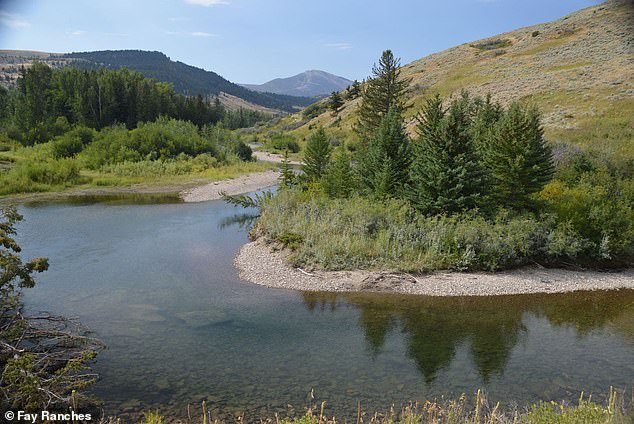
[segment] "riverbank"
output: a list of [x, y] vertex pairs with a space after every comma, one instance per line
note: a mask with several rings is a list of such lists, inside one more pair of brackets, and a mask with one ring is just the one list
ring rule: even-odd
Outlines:
[[272, 245], [267, 245], [262, 239], [243, 245], [234, 261], [241, 279], [253, 283], [275, 288], [309, 291], [342, 292], [384, 292], [436, 296], [483, 296], [543, 293], [557, 293], [594, 290], [634, 289], [634, 268], [615, 272], [583, 271], [530, 267], [494, 273], [474, 273], [440, 272], [416, 275], [397, 273], [366, 271], [336, 271], [306, 270], [291, 267], [286, 260], [287, 252], [283, 250], [274, 250]]
[[232, 195], [242, 194], [263, 189], [277, 184], [280, 173], [276, 170], [253, 173], [241, 176], [233, 179], [213, 182], [204, 185], [181, 191], [180, 196], [184, 202], [201, 202], [220, 199], [222, 197], [221, 193]]
[[186, 202], [200, 202], [221, 199], [220, 191], [233, 195], [246, 193], [263, 189], [276, 184], [280, 173], [276, 170], [268, 170], [249, 173], [233, 178], [214, 181], [199, 177], [181, 182], [170, 182], [154, 184], [142, 183], [125, 186], [95, 187], [75, 187], [60, 191], [17, 194], [0, 198], [0, 206], [4, 205], [36, 202], [57, 201], [72, 197], [99, 197], [123, 195], [169, 195], [175, 198], [179, 198]]

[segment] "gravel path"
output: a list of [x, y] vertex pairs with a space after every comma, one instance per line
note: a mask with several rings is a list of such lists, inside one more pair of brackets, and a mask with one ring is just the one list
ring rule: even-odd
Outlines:
[[[253, 154], [257, 159], [259, 161], [277, 163], [282, 163], [284, 159], [284, 156], [280, 154], [271, 153], [263, 151], [253, 151]], [[289, 160], [290, 165], [301, 165], [300, 161]]]
[[422, 275], [396, 274], [380, 272], [354, 271], [317, 271], [309, 272], [293, 268], [286, 263], [284, 253], [274, 251], [260, 239], [243, 246], [234, 261], [240, 276], [244, 280], [269, 287], [311, 291], [348, 292], [364, 291], [371, 292], [389, 292], [435, 296], [482, 296], [539, 293], [555, 293], [585, 290], [603, 290], [625, 288], [634, 289], [634, 268], [618, 272], [576, 271], [557, 269], [546, 269], [534, 267], [496, 273], [470, 273], [440, 272]]
[[259, 190], [275, 185], [280, 175], [278, 171], [272, 170], [271, 171], [259, 172], [246, 175], [233, 179], [214, 182], [188, 190], [181, 191], [180, 196], [186, 202], [201, 202], [220, 199], [222, 197], [219, 193], [224, 192], [230, 195], [241, 194]]

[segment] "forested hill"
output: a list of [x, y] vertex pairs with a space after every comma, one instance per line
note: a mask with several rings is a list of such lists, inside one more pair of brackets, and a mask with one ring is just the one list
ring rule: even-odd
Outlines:
[[67, 61], [67, 65], [88, 69], [104, 68], [115, 69], [126, 68], [139, 72], [148, 77], [173, 84], [175, 91], [187, 95], [216, 95], [222, 92], [235, 96], [252, 103], [268, 108], [293, 112], [314, 102], [312, 98], [290, 96], [275, 94], [254, 92], [227, 80], [215, 73], [177, 61], [173, 61], [163, 53], [137, 50], [105, 50], [107, 51], [78, 52], [62, 55], [67, 59], [80, 59]]

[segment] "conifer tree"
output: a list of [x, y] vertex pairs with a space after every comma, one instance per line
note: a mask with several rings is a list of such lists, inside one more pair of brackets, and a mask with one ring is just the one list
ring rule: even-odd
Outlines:
[[324, 130], [321, 126], [307, 141], [302, 168], [306, 178], [309, 181], [315, 181], [320, 179], [325, 172], [331, 157], [332, 151], [332, 147]]
[[471, 133], [473, 103], [465, 93], [461, 98], [452, 102], [447, 111], [443, 109], [441, 97], [437, 96], [429, 100], [419, 117], [418, 138], [413, 144], [414, 158], [410, 174], [410, 183], [407, 191], [409, 199], [415, 208], [426, 214], [455, 213], [481, 206], [484, 200], [485, 185], [484, 172], [475, 149]]
[[288, 154], [288, 150], [285, 150], [284, 157], [282, 161], [280, 166], [280, 170], [279, 183], [280, 189], [287, 189], [291, 187], [295, 184], [295, 177], [296, 177], [289, 159]]
[[401, 195], [408, 178], [409, 166], [411, 162], [411, 149], [410, 142], [405, 132], [399, 109], [395, 108], [388, 113], [382, 120], [378, 129], [368, 148], [361, 154], [358, 164], [358, 172], [361, 184], [365, 191], [379, 198]]
[[392, 110], [401, 112], [404, 108], [404, 102], [403, 98], [409, 84], [410, 80], [405, 80], [400, 77], [400, 60], [395, 58], [393, 54], [389, 49], [383, 52], [378, 64], [373, 65], [372, 75], [366, 83], [361, 95], [362, 99], [359, 111], [359, 119], [355, 129], [361, 140], [365, 143], [372, 139], [383, 118]]
[[336, 198], [348, 198], [353, 192], [356, 186], [356, 182], [351, 163], [351, 158], [343, 144], [334, 151], [332, 162], [328, 166], [323, 178], [322, 184], [329, 197]]
[[336, 91], [333, 91], [329, 99], [328, 106], [331, 111], [333, 116], [337, 115], [340, 109], [344, 104], [344, 102], [340, 93]]
[[492, 198], [497, 204], [520, 210], [533, 208], [534, 202], [531, 197], [535, 193], [539, 192], [551, 179], [554, 172], [551, 148], [545, 143], [538, 110], [534, 108], [524, 108], [516, 102], [510, 106], [486, 141], [484, 162], [488, 170], [491, 181]]
[[358, 80], [354, 80], [352, 84], [347, 88], [346, 97], [347, 100], [353, 100], [357, 98], [361, 93], [361, 86]]

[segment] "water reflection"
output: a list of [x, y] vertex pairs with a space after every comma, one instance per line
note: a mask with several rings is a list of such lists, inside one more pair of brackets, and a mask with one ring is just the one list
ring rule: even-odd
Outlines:
[[308, 311], [323, 313], [336, 311], [339, 305], [346, 303], [359, 309], [359, 325], [363, 328], [366, 345], [374, 359], [379, 355], [391, 331], [400, 331], [406, 336], [407, 355], [412, 359], [427, 384], [434, 382], [439, 371], [450, 366], [459, 347], [466, 346], [483, 382], [487, 383], [494, 374], [503, 374], [512, 349], [528, 335], [529, 329], [524, 323], [527, 316], [546, 317], [553, 327], [573, 327], [578, 337], [586, 336], [594, 330], [610, 327], [634, 342], [634, 324], [632, 320], [634, 309], [634, 290], [625, 290], [610, 292], [583, 292], [571, 294], [486, 297], [444, 298], [417, 296], [362, 294], [342, 294], [305, 292], [301, 294]]

